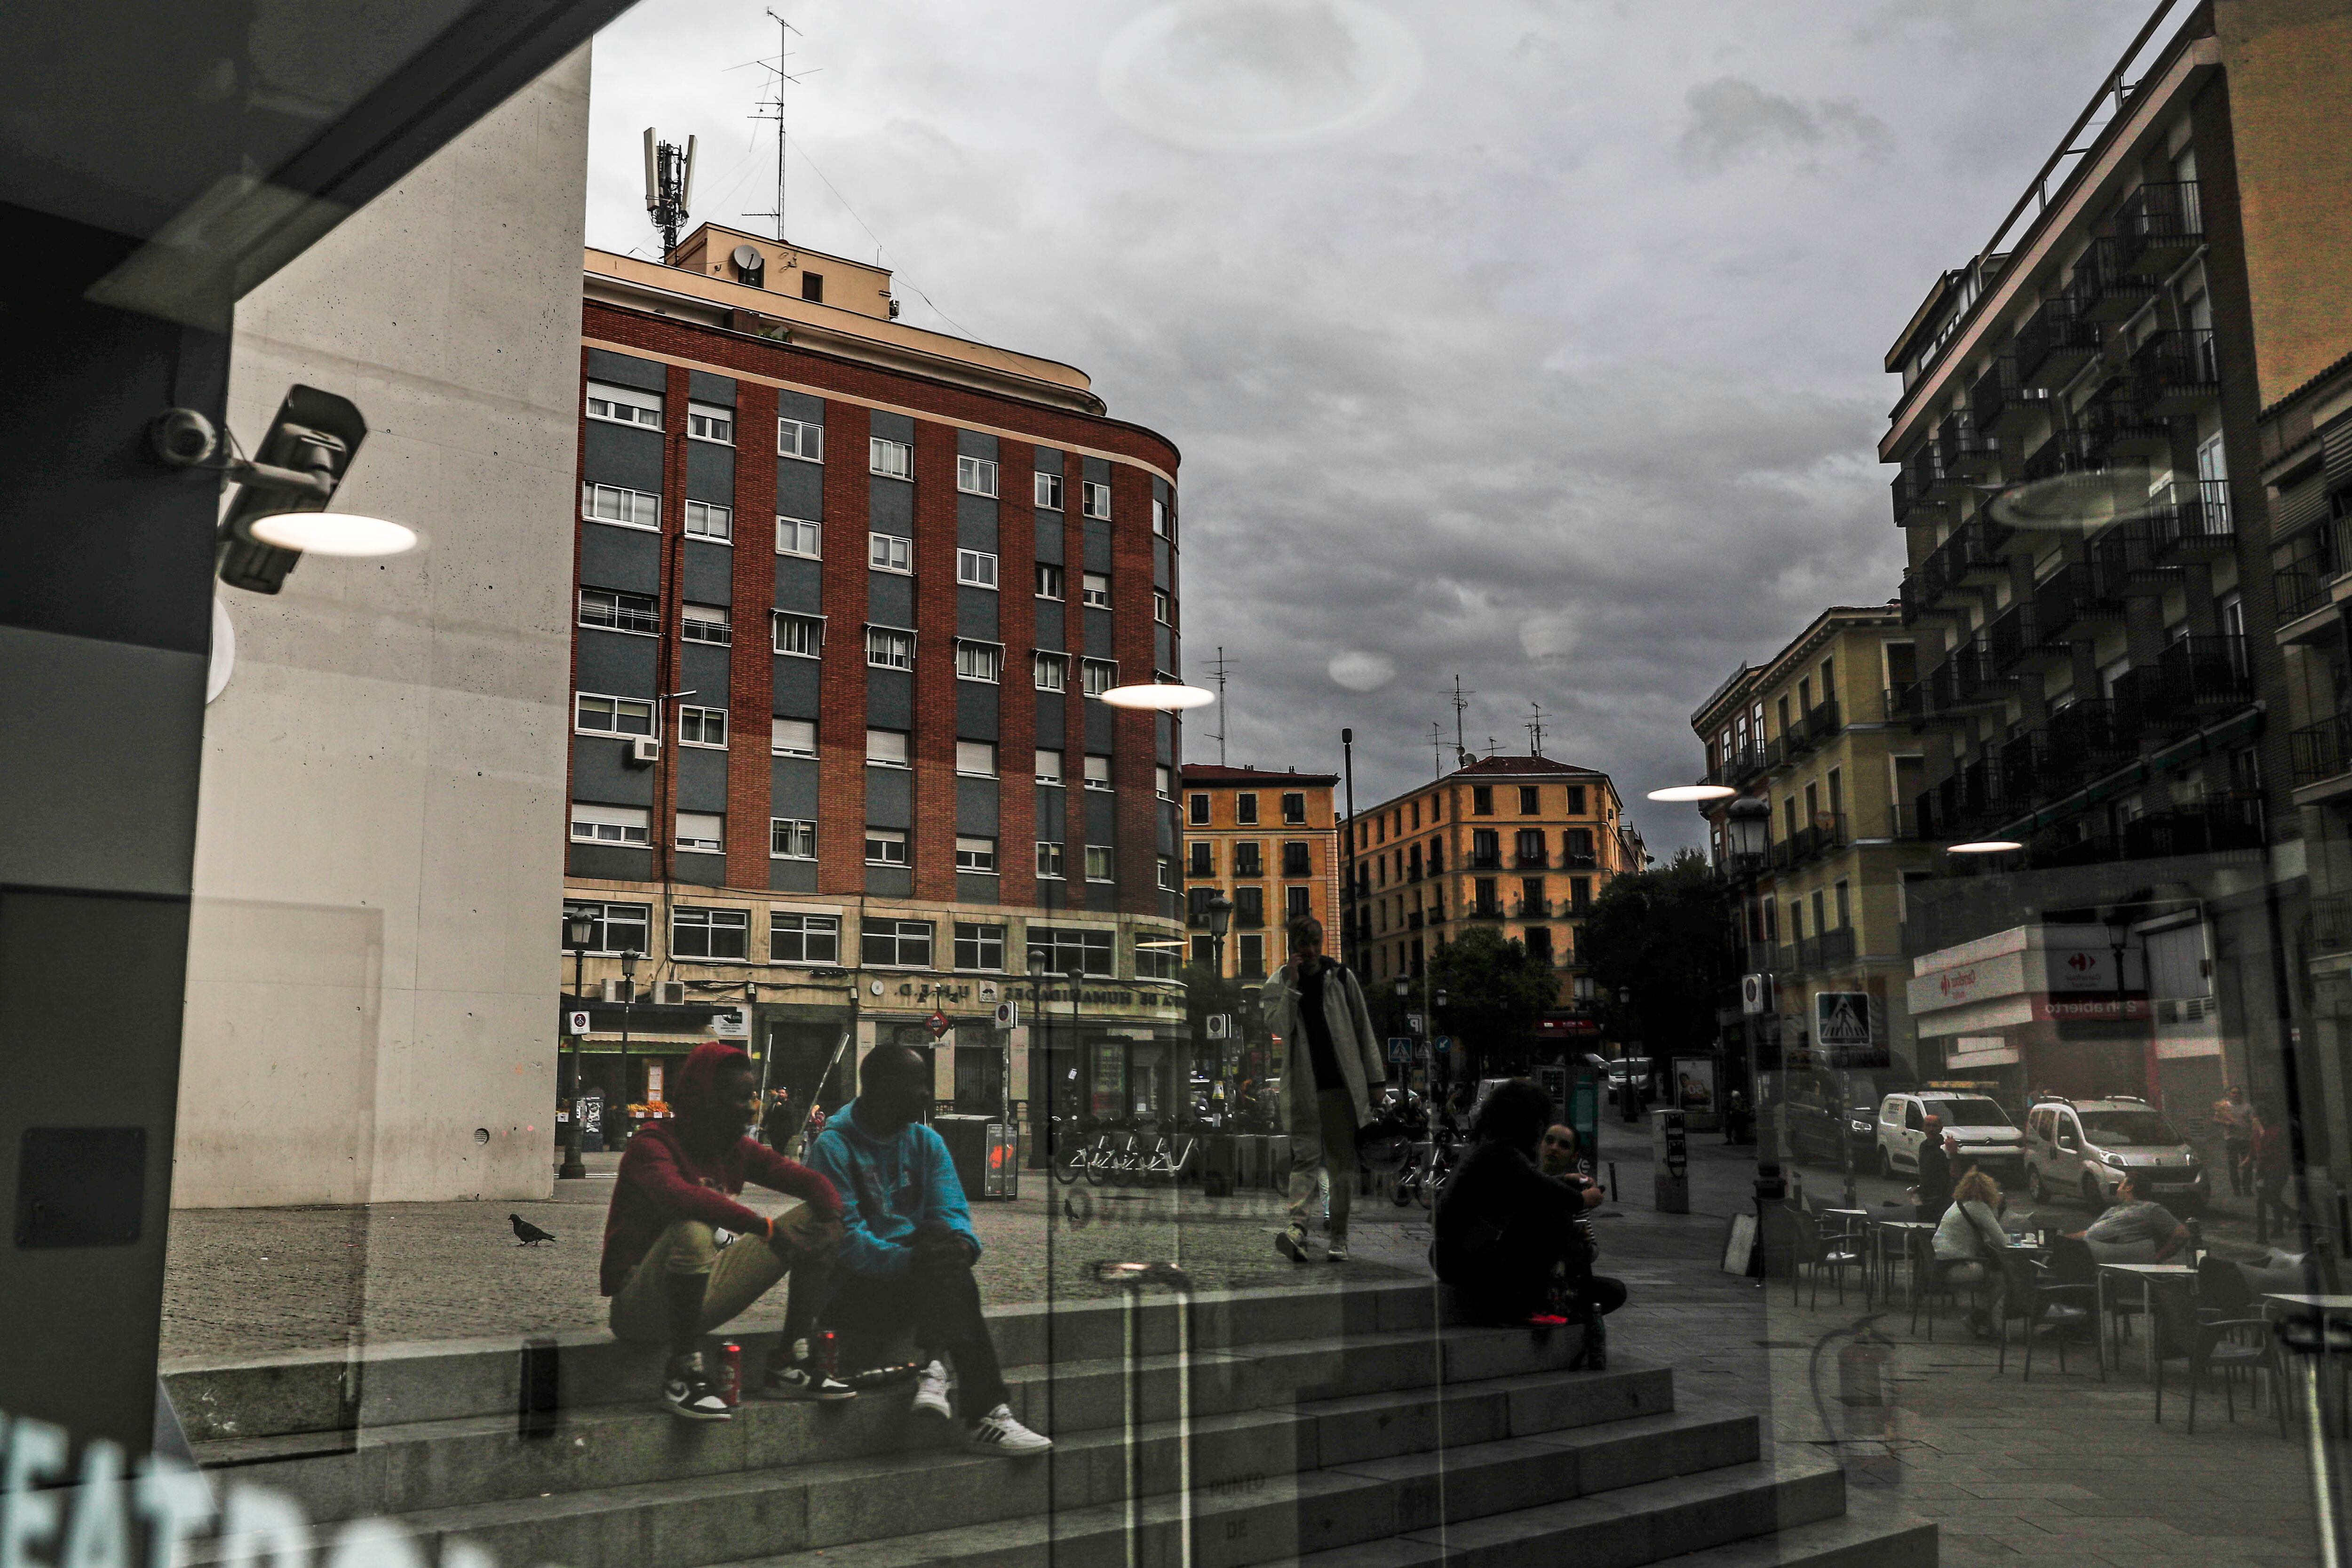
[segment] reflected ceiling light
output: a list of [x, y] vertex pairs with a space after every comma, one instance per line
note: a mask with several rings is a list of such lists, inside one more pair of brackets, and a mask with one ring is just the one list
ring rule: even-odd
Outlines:
[[390, 521], [351, 514], [321, 512], [281, 512], [256, 518], [247, 526], [254, 538], [281, 549], [329, 556], [375, 557], [403, 554], [415, 548], [419, 539], [415, 530]]
[[2021, 842], [2004, 839], [1989, 839], [1949, 845], [1946, 852], [1956, 855], [1985, 855], [2016, 851], [2024, 847]]
[[1100, 700], [1115, 708], [1174, 711], [1201, 707], [1215, 701], [1214, 694], [1203, 689], [1173, 682], [1153, 682], [1114, 687], [1101, 693]]
[[2131, 468], [2095, 472], [2065, 473], [2000, 489], [1986, 503], [1986, 511], [1996, 522], [2022, 531], [2093, 533], [2121, 519], [2140, 515], [2146, 510], [2148, 474], [2145, 468]]
[[1695, 784], [1663, 787], [1648, 792], [1646, 798], [1654, 802], [1669, 803], [1701, 803], [1731, 798], [1738, 792], [1731, 787], [1715, 784]]

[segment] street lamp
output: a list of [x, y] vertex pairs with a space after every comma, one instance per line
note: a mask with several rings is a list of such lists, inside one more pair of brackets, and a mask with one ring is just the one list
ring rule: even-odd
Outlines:
[[[558, 1179], [583, 1179], [587, 1174], [582, 1156], [583, 1130], [580, 1094], [582, 1037], [575, 1033], [572, 1037], [571, 1065], [568, 1092], [569, 1110], [565, 1122], [562, 1162]], [[575, 904], [567, 909], [565, 918], [566, 944], [575, 959], [574, 1002], [584, 1005], [584, 955], [593, 942], [598, 911]]]
[[621, 1107], [623, 1118], [626, 1121], [631, 1082], [629, 1062], [630, 1028], [635, 993], [634, 976], [635, 968], [644, 955], [633, 947], [623, 950], [620, 958], [625, 982], [623, 1009], [624, 1023], [621, 1045]]
[[1224, 977], [1223, 960], [1223, 945], [1234, 907], [1234, 901], [1222, 891], [1217, 891], [1203, 905], [1213, 942], [1213, 967], [1221, 983]]

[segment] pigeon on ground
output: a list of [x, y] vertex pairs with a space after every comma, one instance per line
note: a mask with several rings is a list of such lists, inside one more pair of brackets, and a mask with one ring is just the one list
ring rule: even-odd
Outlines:
[[551, 1242], [556, 1239], [553, 1235], [524, 1220], [518, 1215], [510, 1214], [509, 1217], [514, 1233], [521, 1246], [528, 1247], [540, 1242]]

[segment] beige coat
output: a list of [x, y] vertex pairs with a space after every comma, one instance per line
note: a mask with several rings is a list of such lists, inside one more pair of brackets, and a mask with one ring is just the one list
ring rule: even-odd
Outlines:
[[[1360, 1129], [1371, 1121], [1370, 1085], [1386, 1081], [1387, 1065], [1358, 976], [1348, 967], [1329, 961], [1323, 989], [1324, 1015]], [[1270, 977], [1264, 987], [1263, 999], [1268, 1029], [1288, 1047], [1289, 1065], [1285, 1082], [1286, 1099], [1297, 1096], [1312, 1072], [1307, 1043], [1297, 1023], [1298, 990], [1289, 982], [1290, 966], [1286, 964]], [[1342, 1086], [1313, 1085], [1318, 1091]]]

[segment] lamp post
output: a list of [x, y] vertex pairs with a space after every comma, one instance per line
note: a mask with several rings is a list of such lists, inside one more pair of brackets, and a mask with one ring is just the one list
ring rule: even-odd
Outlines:
[[644, 955], [632, 947], [623, 950], [620, 960], [625, 979], [623, 1036], [621, 1045], [621, 1110], [625, 1122], [627, 1117], [630, 1086], [629, 1051], [631, 1021], [635, 993], [634, 977], [635, 967]]
[[[1725, 809], [1724, 829], [1730, 873], [1740, 891], [1740, 941], [1749, 955], [1750, 972], [1756, 972], [1748, 904], [1769, 850], [1771, 812], [1768, 799], [1746, 795], [1732, 801]], [[1775, 1109], [1763, 1093], [1759, 1068], [1761, 1023], [1753, 1017], [1744, 1019], [1747, 1050], [1747, 1079], [1756, 1125], [1758, 1167], [1754, 1184], [1759, 1247], [1765, 1235], [1764, 1205], [1781, 1200], [1786, 1194], [1780, 1161], [1779, 1122]]]
[[1026, 970], [1032, 986], [1033, 1026], [1041, 1028], [1045, 1034], [1042, 1045], [1045, 1059], [1045, 1094], [1046, 1163], [1050, 1167], [1057, 1152], [1054, 1146], [1059, 1132], [1054, 1111], [1056, 1087], [1055, 1062], [1051, 1049], [1050, 1025], [1042, 1004], [1044, 984], [1050, 972], [1045, 949], [1033, 947], [1028, 950]]
[[1065, 976], [1070, 984], [1072, 1005], [1072, 1023], [1071, 1040], [1074, 1060], [1083, 1057], [1083, 1047], [1080, 1026], [1080, 990], [1084, 976], [1083, 967], [1075, 962]]
[[[582, 1156], [583, 1133], [580, 1093], [582, 1038], [572, 1033], [567, 1099], [568, 1102], [559, 1179], [583, 1179], [587, 1174]], [[596, 912], [577, 904], [567, 909], [565, 919], [566, 944], [575, 959], [574, 999], [584, 1005], [584, 954], [593, 942]]]
[[[1436, 1036], [1435, 1022], [1437, 1012], [1447, 1007], [1449, 1001], [1448, 992], [1443, 988], [1436, 988], [1431, 995], [1431, 1007], [1428, 1021], [1431, 1042], [1432, 1080], [1433, 1088], [1442, 1080], [1435, 1068], [1438, 1058], [1434, 1042]], [[1450, 1061], [1441, 1079], [1447, 1089], [1451, 1087]]]
[[[1233, 900], [1222, 891], [1216, 891], [1203, 906], [1212, 939], [1213, 950], [1213, 970], [1216, 979], [1216, 994], [1221, 1008], [1225, 998], [1223, 960], [1224, 942], [1234, 907]], [[1221, 1053], [1220, 1073], [1224, 1074], [1225, 1065]]]

